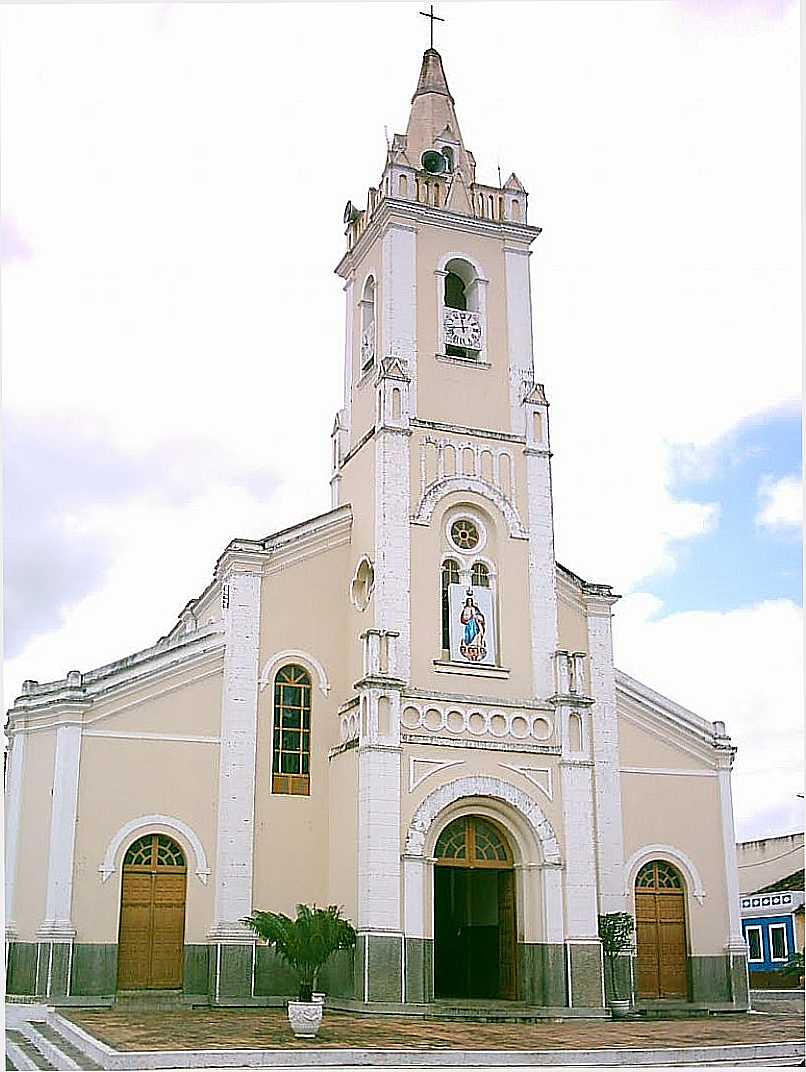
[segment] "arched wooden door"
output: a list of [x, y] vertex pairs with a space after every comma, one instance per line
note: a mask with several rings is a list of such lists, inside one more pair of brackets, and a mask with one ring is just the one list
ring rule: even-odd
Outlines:
[[130, 846], [124, 857], [118, 951], [118, 990], [181, 988], [183, 977], [184, 935], [186, 883], [186, 864], [182, 849], [168, 836], [154, 833], [140, 837]]
[[434, 890], [434, 947], [435, 993], [437, 997], [514, 999], [516, 995], [516, 913], [513, 857], [503, 831], [492, 821], [477, 816], [466, 816], [454, 820], [440, 834], [435, 847]]
[[637, 874], [635, 885], [637, 956], [637, 991], [640, 999], [686, 998], [688, 994], [687, 943], [685, 908], [685, 888], [680, 872], [666, 861], [656, 860], [644, 865]]

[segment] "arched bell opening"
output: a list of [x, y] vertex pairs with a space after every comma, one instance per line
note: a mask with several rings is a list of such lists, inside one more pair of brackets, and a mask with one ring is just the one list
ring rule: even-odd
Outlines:
[[139, 836], [129, 847], [124, 855], [118, 945], [118, 990], [179, 989], [183, 984], [183, 970], [187, 867], [184, 851], [172, 838], [159, 832]]
[[434, 850], [434, 991], [437, 998], [479, 999], [484, 998], [514, 999], [516, 995], [516, 891], [513, 853], [504, 830], [490, 818], [475, 815], [463, 815], [448, 823], [437, 839]]

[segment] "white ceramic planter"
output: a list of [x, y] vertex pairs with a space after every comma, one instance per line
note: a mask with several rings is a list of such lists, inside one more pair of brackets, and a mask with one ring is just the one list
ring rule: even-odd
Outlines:
[[299, 1038], [315, 1038], [318, 1032], [321, 1023], [323, 1011], [323, 1005], [318, 1002], [297, 1002], [289, 1001], [288, 1006], [288, 1018], [295, 1036]]
[[629, 999], [611, 999], [608, 1003], [611, 1009], [612, 1015], [614, 1019], [621, 1019], [625, 1017], [629, 1014], [631, 1003]]

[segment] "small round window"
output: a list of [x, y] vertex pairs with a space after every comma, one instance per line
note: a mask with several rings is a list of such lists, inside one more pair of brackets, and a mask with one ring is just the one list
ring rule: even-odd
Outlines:
[[473, 550], [479, 545], [479, 531], [477, 526], [474, 522], [467, 518], [460, 518], [453, 522], [450, 529], [450, 536], [452, 541], [456, 547], [462, 550]]

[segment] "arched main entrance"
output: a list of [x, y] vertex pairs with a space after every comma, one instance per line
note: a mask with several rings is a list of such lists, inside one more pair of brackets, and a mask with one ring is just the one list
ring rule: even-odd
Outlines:
[[516, 966], [515, 889], [512, 852], [503, 831], [491, 820], [475, 816], [462, 816], [448, 824], [437, 839], [434, 854], [434, 916], [435, 996], [439, 998], [497, 998], [514, 999], [516, 995]]
[[118, 988], [122, 990], [139, 989], [174, 989], [182, 986], [183, 969], [186, 880], [187, 869], [184, 854], [179, 845], [166, 835], [154, 833], [142, 836], [132, 843], [124, 857], [118, 950]]
[[637, 991], [640, 999], [687, 998], [688, 990], [686, 917], [685, 910], [685, 886], [680, 872], [667, 861], [653, 860], [642, 866], [636, 877], [635, 886], [637, 960]]

